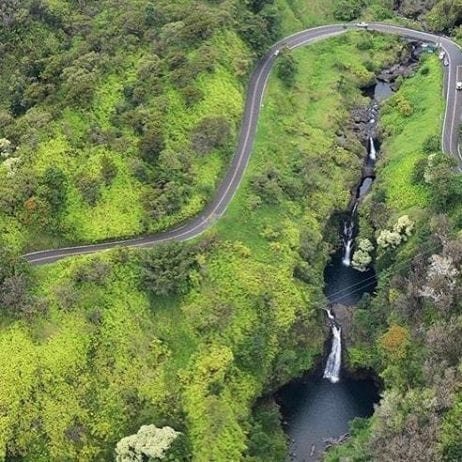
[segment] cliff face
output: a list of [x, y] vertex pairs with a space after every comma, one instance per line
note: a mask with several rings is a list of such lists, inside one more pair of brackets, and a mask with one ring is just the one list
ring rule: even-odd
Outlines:
[[394, 3], [394, 8], [397, 13], [404, 16], [414, 19], [419, 19], [431, 10], [438, 0], [396, 0]]

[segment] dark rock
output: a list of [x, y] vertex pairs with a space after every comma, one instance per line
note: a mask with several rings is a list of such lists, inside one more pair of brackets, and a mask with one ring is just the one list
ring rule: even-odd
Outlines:
[[425, 14], [432, 8], [436, 2], [436, 0], [401, 0], [394, 3], [396, 12], [405, 17], [415, 20], [424, 19]]
[[375, 174], [374, 169], [370, 166], [365, 165], [363, 168], [362, 173], [362, 177], [363, 179], [367, 177], [374, 178], [375, 178]]

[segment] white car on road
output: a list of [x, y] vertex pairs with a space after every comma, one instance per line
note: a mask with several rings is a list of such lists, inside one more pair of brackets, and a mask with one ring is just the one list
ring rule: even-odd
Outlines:
[[360, 22], [356, 24], [356, 26], [362, 28], [366, 28], [368, 27], [368, 23], [364, 22]]

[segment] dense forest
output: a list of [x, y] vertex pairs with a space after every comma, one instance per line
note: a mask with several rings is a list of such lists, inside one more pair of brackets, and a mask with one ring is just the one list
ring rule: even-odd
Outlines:
[[[0, 3], [0, 308], [0, 461], [58, 461], [285, 461], [288, 449], [276, 404], [259, 398], [320, 363], [327, 332], [323, 316], [323, 270], [336, 241], [335, 213], [344, 210], [361, 167], [363, 148], [347, 126], [351, 110], [365, 103], [360, 89], [372, 82], [377, 71], [400, 55], [403, 44], [395, 38], [356, 32], [281, 56], [270, 80], [250, 165], [241, 186], [226, 215], [200, 239], [143, 250], [118, 249], [98, 255], [67, 259], [49, 266], [29, 267], [19, 255], [26, 250], [165, 230], [202, 210], [228, 165], [237, 135], [249, 74], [257, 60], [274, 41], [303, 27], [358, 18], [397, 21], [459, 37], [462, 11], [458, 1], [302, 0], [7, 0]], [[427, 58], [418, 70], [382, 108], [381, 128], [384, 154], [374, 191], [362, 208], [360, 238], [369, 240], [380, 283], [374, 297], [365, 297], [355, 311], [347, 354], [349, 369], [373, 372], [383, 381], [383, 400], [372, 418], [352, 422], [352, 438], [326, 455], [327, 460], [461, 461], [462, 457], [461, 343], [462, 179], [451, 160], [439, 151], [442, 73], [436, 58]], [[410, 227], [405, 239], [392, 239], [397, 223]]]
[[199, 212], [214, 190], [217, 181], [230, 158], [242, 108], [246, 79], [254, 61], [281, 33], [277, 10], [271, 2], [233, 0], [224, 2], [160, 1], [63, 1], [9, 0], [0, 6], [2, 25], [0, 33], [2, 77], [0, 84], [0, 128], [2, 132], [2, 183], [0, 211], [4, 239], [12, 246], [35, 248], [67, 241], [89, 241], [162, 229]]

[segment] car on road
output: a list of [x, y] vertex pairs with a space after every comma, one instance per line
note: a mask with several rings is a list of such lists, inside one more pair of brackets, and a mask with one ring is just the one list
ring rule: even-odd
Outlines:
[[446, 55], [445, 51], [441, 50], [443, 51], [440, 51], [439, 55], [439, 59], [441, 60], [445, 60], [443, 59], [447, 56]]
[[364, 22], [360, 22], [356, 24], [357, 27], [366, 28], [367, 30], [368, 24], [369, 23]]
[[462, 81], [458, 81], [457, 83], [456, 81], [456, 90], [460, 91], [461, 89], [462, 91]]

